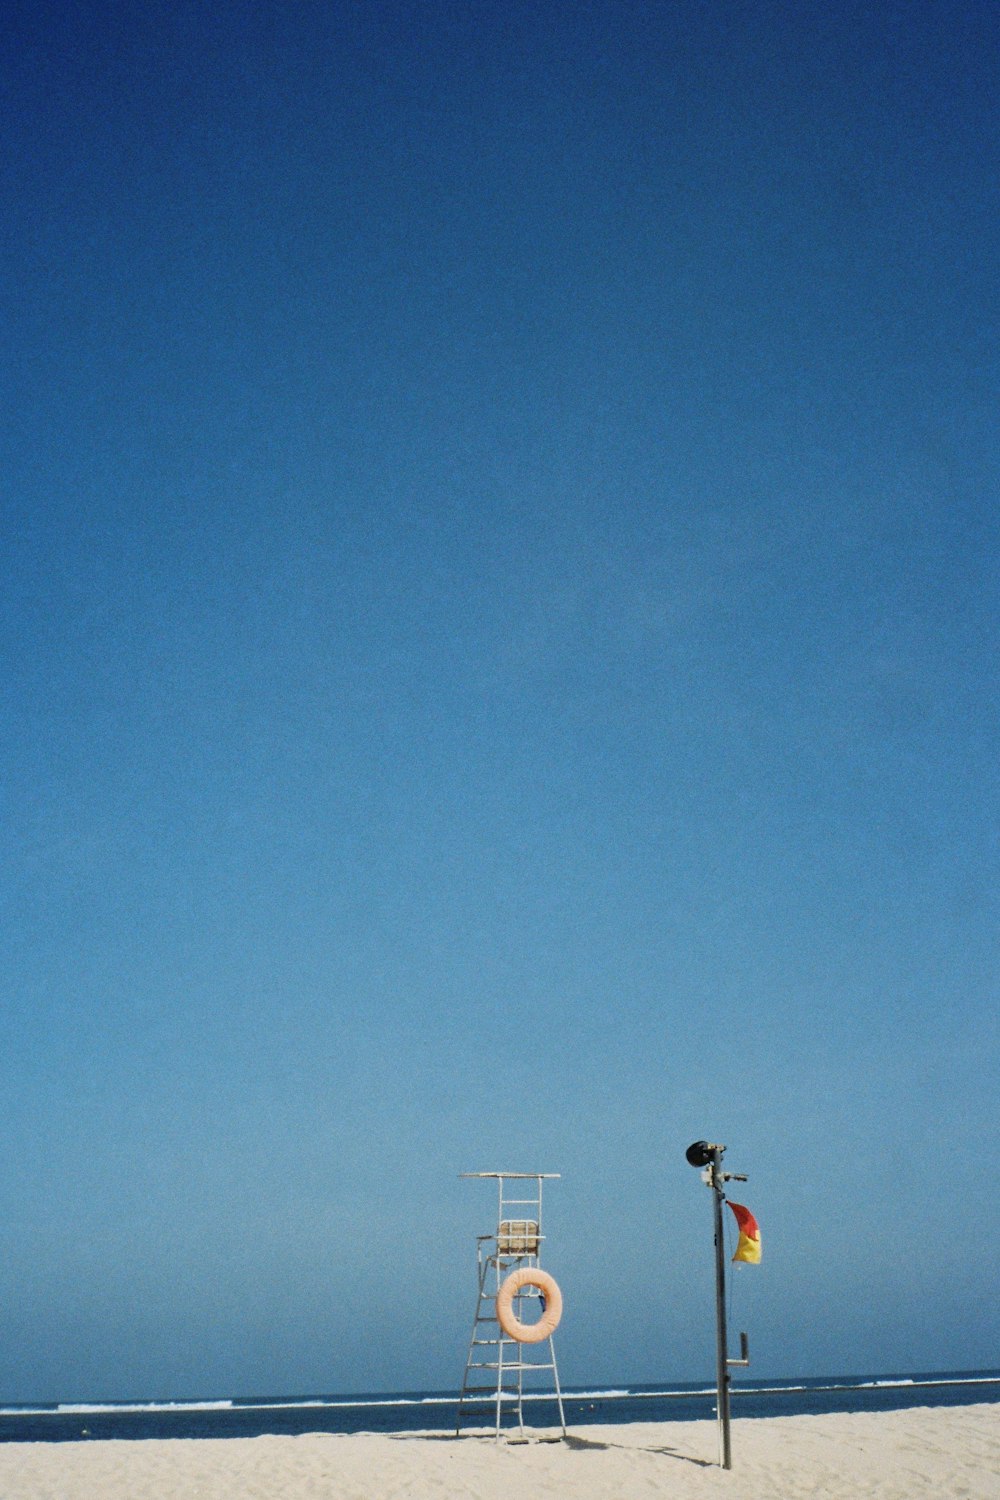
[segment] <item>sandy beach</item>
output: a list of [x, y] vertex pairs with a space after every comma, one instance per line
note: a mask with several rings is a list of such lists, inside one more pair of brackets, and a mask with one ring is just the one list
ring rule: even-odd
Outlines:
[[715, 1424], [708, 1422], [592, 1426], [573, 1431], [568, 1441], [496, 1446], [491, 1437], [469, 1436], [457, 1441], [438, 1433], [271, 1436], [251, 1439], [115, 1441], [0, 1445], [0, 1494], [4, 1500], [314, 1500], [418, 1500], [493, 1500], [530, 1493], [534, 1500], [641, 1500], [642, 1496], [728, 1497], [732, 1500], [805, 1500], [809, 1497], [891, 1500], [994, 1500], [1000, 1489], [1000, 1403], [946, 1409], [918, 1408], [890, 1413], [793, 1416], [733, 1423], [734, 1469], [728, 1474], [715, 1467]]

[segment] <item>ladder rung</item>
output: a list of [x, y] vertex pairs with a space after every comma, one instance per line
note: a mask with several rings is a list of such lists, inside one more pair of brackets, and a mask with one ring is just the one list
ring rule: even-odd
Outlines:
[[524, 1371], [529, 1370], [534, 1371], [553, 1368], [549, 1365], [545, 1365], [533, 1362], [497, 1361], [474, 1361], [467, 1364], [467, 1369], [481, 1369], [502, 1370], [506, 1372]]
[[[478, 1387], [467, 1387], [460, 1397], [460, 1404], [468, 1399], [496, 1399], [497, 1393], [497, 1386], [482, 1386]], [[516, 1387], [509, 1388], [501, 1388], [501, 1396], [507, 1395], [516, 1397]]]
[[503, 1361], [490, 1362], [486, 1361], [477, 1361], [467, 1365], [467, 1369], [485, 1369], [501, 1371], [505, 1373], [546, 1371], [555, 1369], [555, 1365], [549, 1362]]

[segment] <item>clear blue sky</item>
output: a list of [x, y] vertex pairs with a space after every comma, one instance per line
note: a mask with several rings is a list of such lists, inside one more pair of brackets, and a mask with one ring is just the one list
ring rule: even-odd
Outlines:
[[0, 1399], [445, 1388], [460, 1381], [474, 1297], [474, 1235], [491, 1227], [492, 1196], [457, 1173], [499, 1167], [563, 1172], [552, 1192], [548, 1263], [565, 1288], [561, 1371], [566, 1382], [699, 1378], [712, 1372], [710, 1201], [682, 1154], [696, 1137], [726, 1140], [765, 1238], [762, 1268], [740, 1268], [732, 1316], [749, 1329], [759, 1375], [995, 1365], [997, 848], [997, 301], [1000, 237], [996, 7], [987, 3], [533, 4], [15, 3], [4, 33], [2, 714], [3, 788], [0, 1230]]

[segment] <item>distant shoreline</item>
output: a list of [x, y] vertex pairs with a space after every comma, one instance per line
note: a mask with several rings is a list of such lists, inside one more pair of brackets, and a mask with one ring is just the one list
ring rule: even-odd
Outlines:
[[[138, 1401], [13, 1404], [0, 1408], [0, 1442], [66, 1442], [84, 1439], [233, 1439], [313, 1433], [412, 1433], [432, 1426], [448, 1431], [456, 1408], [457, 1391], [437, 1391], [336, 1395], [245, 1397]], [[741, 1419], [764, 1420], [776, 1416], [899, 1410], [919, 1406], [950, 1408], [976, 1401], [1000, 1403], [1000, 1371], [927, 1372], [733, 1383], [733, 1415]], [[639, 1422], [696, 1422], [712, 1417], [715, 1387], [701, 1382], [678, 1385], [563, 1387], [563, 1399], [568, 1423], [581, 1427]], [[555, 1420], [553, 1395], [551, 1389], [524, 1392], [530, 1423], [540, 1426]], [[483, 1425], [492, 1425], [494, 1408], [492, 1397], [482, 1401]]]
[[[238, 1397], [216, 1398], [189, 1398], [51, 1403], [15, 1403], [0, 1407], [0, 1416], [84, 1414], [103, 1412], [135, 1412], [193, 1410], [274, 1410], [319, 1407], [355, 1407], [389, 1405], [426, 1405], [455, 1403], [456, 1393], [383, 1393], [269, 1398]], [[846, 1390], [931, 1388], [957, 1386], [1000, 1385], [1000, 1372], [884, 1377], [791, 1377], [786, 1381], [755, 1384], [733, 1382], [733, 1395], [794, 1393], [800, 1391], [824, 1392]], [[597, 1401], [629, 1399], [681, 1399], [714, 1394], [712, 1385], [694, 1384], [673, 1387], [634, 1385], [591, 1389], [587, 1387], [563, 1387], [566, 1399]], [[525, 1392], [524, 1400], [552, 1400], [548, 1392]]]

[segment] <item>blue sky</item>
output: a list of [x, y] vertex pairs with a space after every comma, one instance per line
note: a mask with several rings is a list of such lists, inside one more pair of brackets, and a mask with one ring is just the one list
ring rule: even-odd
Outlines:
[[448, 1387], [460, 1381], [474, 1293], [474, 1236], [490, 1227], [492, 1196], [457, 1173], [503, 1167], [564, 1173], [550, 1195], [548, 1263], [565, 1289], [560, 1365], [566, 1382], [702, 1378], [712, 1371], [710, 1198], [682, 1157], [692, 1138], [724, 1139], [764, 1233], [764, 1265], [738, 1268], [733, 1312], [764, 1375], [995, 1365], [998, 1324], [983, 1170], [996, 1153], [997, 21], [987, 4], [529, 5], [16, 4], [6, 36], [2, 621], [4, 1135], [0, 1175], [0, 1398], [12, 1400]]

